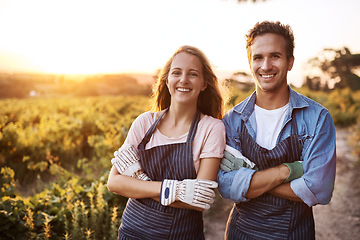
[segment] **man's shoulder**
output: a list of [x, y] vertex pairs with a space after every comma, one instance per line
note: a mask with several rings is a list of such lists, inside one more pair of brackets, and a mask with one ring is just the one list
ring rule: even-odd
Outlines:
[[251, 95], [247, 97], [239, 103], [237, 104], [228, 111], [225, 116], [230, 114], [231, 115], [236, 114], [238, 115], [244, 112], [246, 108], [249, 104], [250, 98], [251, 100], [252, 95]]
[[[299, 93], [296, 93], [297, 97], [297, 102], [298, 106], [293, 106], [293, 110], [299, 124], [303, 124], [307, 125], [309, 129], [313, 129], [313, 131], [315, 131], [318, 123], [326, 121], [330, 121], [333, 122], [331, 115], [328, 109], [319, 103], [312, 99]], [[298, 104], [300, 100], [301, 104]]]
[[292, 90], [292, 96], [290, 99], [293, 108], [303, 109], [305, 111], [328, 111], [325, 107], [318, 102], [294, 90]]

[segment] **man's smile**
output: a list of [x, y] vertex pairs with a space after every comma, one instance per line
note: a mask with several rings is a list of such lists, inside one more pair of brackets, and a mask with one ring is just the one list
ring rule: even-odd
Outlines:
[[275, 76], [277, 74], [265, 74], [267, 75], [263, 74], [261, 74], [259, 75], [263, 78], [271, 78]]

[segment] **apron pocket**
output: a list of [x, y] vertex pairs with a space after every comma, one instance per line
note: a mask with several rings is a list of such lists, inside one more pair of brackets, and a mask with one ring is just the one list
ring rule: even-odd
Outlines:
[[160, 211], [152, 208], [133, 199], [129, 199], [126, 208], [122, 217], [122, 223], [120, 227], [119, 233], [129, 238], [136, 239], [167, 239], [170, 233], [172, 225], [173, 218], [173, 214]]

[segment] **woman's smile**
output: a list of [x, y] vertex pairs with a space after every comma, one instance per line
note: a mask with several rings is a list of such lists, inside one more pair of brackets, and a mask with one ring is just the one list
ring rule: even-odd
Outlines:
[[178, 91], [181, 92], [189, 92], [192, 90], [188, 88], [179, 87], [175, 89]]

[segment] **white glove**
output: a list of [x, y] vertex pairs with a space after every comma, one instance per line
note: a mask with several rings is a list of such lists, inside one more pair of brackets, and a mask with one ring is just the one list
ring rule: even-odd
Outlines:
[[210, 209], [210, 204], [214, 202], [215, 193], [213, 189], [218, 186], [217, 182], [209, 180], [201, 179], [186, 179], [182, 181], [165, 179], [162, 183], [161, 190], [160, 199], [160, 203], [165, 206], [169, 205], [174, 202], [178, 200], [188, 204], [192, 206], [198, 207], [204, 209]]
[[240, 169], [242, 167], [250, 168], [251, 169], [258, 170], [257, 166], [247, 158], [246, 157], [242, 155], [242, 153], [234, 148], [233, 148], [228, 145], [227, 144], [224, 152], [224, 156], [221, 161], [220, 164], [220, 168], [225, 171], [227, 172], [231, 172], [231, 171]]
[[116, 157], [111, 159], [111, 162], [115, 167], [120, 174], [124, 175], [129, 176], [143, 180], [151, 180], [144, 172], [141, 167], [140, 163], [140, 159], [136, 150], [131, 144], [124, 144], [119, 150], [114, 152], [114, 156]]

